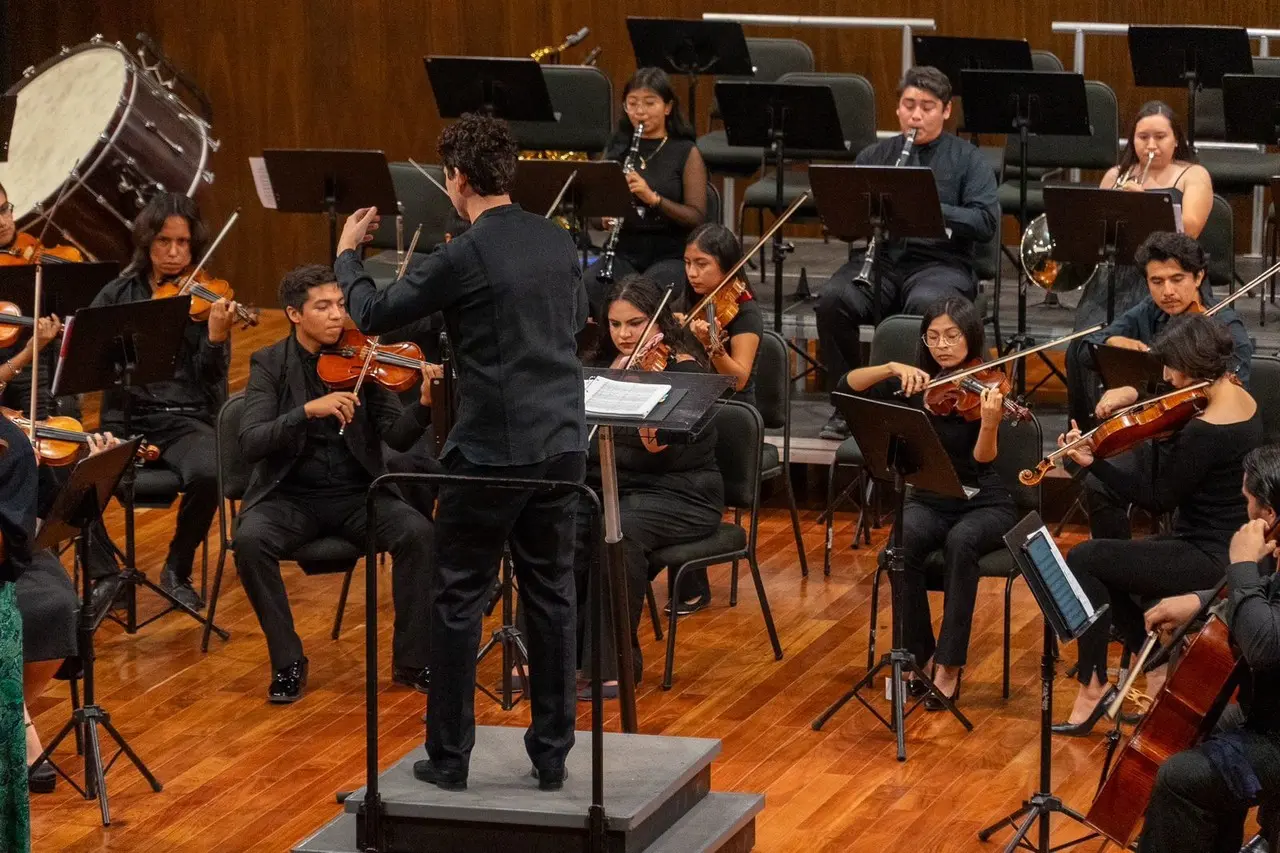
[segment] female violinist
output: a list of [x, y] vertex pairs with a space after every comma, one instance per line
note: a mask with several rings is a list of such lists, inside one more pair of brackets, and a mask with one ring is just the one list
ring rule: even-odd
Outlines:
[[30, 264], [38, 258], [56, 262], [75, 261], [82, 261], [83, 257], [78, 250], [70, 246], [59, 246], [47, 248], [35, 236], [17, 231], [14, 215], [14, 206], [9, 200], [6, 189], [0, 183], [0, 266]]
[[[932, 423], [963, 484], [979, 489], [968, 501], [917, 490], [906, 500], [902, 536], [905, 547], [904, 591], [906, 644], [922, 667], [931, 660], [935, 684], [944, 695], [958, 701], [962, 670], [966, 662], [978, 581], [978, 557], [1001, 546], [1001, 537], [1017, 520], [1011, 495], [992, 465], [998, 454], [998, 429], [1005, 411], [1003, 395], [997, 388], [981, 392], [979, 419], [971, 420], [956, 411], [946, 415], [931, 414]], [[931, 304], [921, 320], [921, 346], [917, 366], [893, 362], [853, 369], [840, 380], [837, 392], [870, 393], [890, 399], [901, 390], [908, 404], [924, 406], [920, 392], [935, 373], [944, 375], [982, 358], [985, 351], [982, 319], [974, 305], [963, 297], [947, 297]], [[924, 563], [929, 554], [941, 548], [945, 553], [944, 608], [941, 630], [935, 642], [928, 599]], [[924, 701], [928, 710], [941, 710], [944, 706], [931, 696]]]
[[[1204, 382], [1205, 408], [1177, 431], [1172, 439], [1150, 447], [1153, 466], [1134, 466], [1118, 456], [1117, 461], [1096, 458], [1087, 442], [1067, 451], [1068, 456], [1123, 499], [1152, 513], [1175, 512], [1173, 533], [1140, 539], [1091, 539], [1070, 550], [1066, 560], [1094, 607], [1111, 605], [1077, 643], [1079, 690], [1068, 721], [1054, 726], [1055, 733], [1082, 737], [1091, 731], [1108, 703], [1107, 648], [1113, 622], [1127, 648], [1138, 650], [1144, 641], [1143, 607], [1133, 599], [1155, 599], [1212, 587], [1222, 576], [1232, 534], [1246, 521], [1246, 503], [1240, 492], [1243, 456], [1262, 443], [1263, 429], [1258, 405], [1230, 372], [1234, 356], [1232, 337], [1219, 322], [1199, 313], [1172, 318], [1151, 349], [1164, 364], [1164, 379], [1179, 390]], [[1153, 696], [1164, 683], [1163, 667], [1148, 674], [1147, 693]], [[1074, 428], [1058, 440], [1062, 447], [1080, 438], [1081, 432]]]
[[[648, 554], [659, 548], [700, 539], [716, 531], [724, 511], [723, 482], [715, 459], [715, 428], [704, 429], [693, 441], [673, 443], [657, 430], [615, 430], [616, 462], [636, 680], [640, 680], [641, 660], [636, 633], [649, 577]], [[619, 281], [605, 297], [600, 323], [610, 333], [601, 339], [597, 353], [586, 361], [592, 365], [620, 367], [643, 342], [640, 337], [662, 300], [665, 289], [645, 276], [632, 276]], [[653, 325], [650, 338], [659, 333], [668, 350], [665, 371], [696, 372], [707, 370], [697, 359], [697, 345], [682, 331], [665, 308]], [[587, 579], [596, 576], [594, 565], [599, 551], [589, 536], [590, 520], [585, 507], [580, 507], [575, 563], [581, 601], [585, 601]], [[579, 608], [579, 647], [584, 667], [590, 664], [588, 608]], [[611, 662], [617, 660], [610, 647], [604, 650], [605, 678], [614, 679]], [[598, 488], [600, 472], [597, 460], [588, 466], [587, 480]], [[611, 643], [612, 631], [604, 630], [605, 643]]]
[[[756, 359], [764, 329], [762, 312], [751, 291], [744, 272], [724, 286], [716, 304], [731, 304], [732, 318], [713, 334], [712, 325], [705, 316], [693, 318], [689, 327], [706, 351], [710, 365], [717, 373], [733, 377], [735, 383], [733, 398], [754, 406]], [[721, 283], [725, 275], [742, 257], [741, 245], [731, 230], [717, 223], [707, 223], [698, 227], [689, 235], [684, 254], [685, 273], [688, 285], [685, 295], [686, 310]]]

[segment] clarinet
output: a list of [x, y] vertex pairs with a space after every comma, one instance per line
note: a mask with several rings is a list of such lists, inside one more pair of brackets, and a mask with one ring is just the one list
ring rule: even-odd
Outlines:
[[[874, 234], [868, 242], [865, 252], [863, 265], [859, 273], [854, 279], [855, 283], [860, 282], [868, 287], [872, 285], [872, 273], [875, 261], [875, 254], [877, 246], [877, 240]], [[910, 156], [918, 129], [912, 128], [907, 131], [904, 145], [894, 165], [895, 168], [904, 166]]]
[[[625, 217], [616, 217], [605, 246], [601, 271], [598, 277], [602, 282], [613, 283], [613, 270], [616, 248]], [[638, 147], [644, 129], [643, 122], [638, 122], [635, 127], [630, 147], [623, 164], [623, 170], [624, 174], [634, 171], [634, 163], [638, 153]]]

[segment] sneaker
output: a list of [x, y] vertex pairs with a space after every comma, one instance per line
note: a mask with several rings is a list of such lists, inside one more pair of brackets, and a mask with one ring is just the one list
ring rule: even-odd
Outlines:
[[194, 589], [189, 575], [180, 578], [175, 570], [166, 566], [162, 572], [160, 586], [164, 590], [185, 606], [197, 611], [204, 608], [204, 601]]
[[821, 430], [819, 434], [820, 438], [829, 440], [842, 441], [849, 438], [851, 434], [849, 427], [844, 417], [839, 411], [835, 411]]

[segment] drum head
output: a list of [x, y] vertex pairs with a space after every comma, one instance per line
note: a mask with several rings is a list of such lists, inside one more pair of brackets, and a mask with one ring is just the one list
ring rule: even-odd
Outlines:
[[[90, 45], [60, 57], [33, 77], [22, 82], [18, 91], [18, 102], [7, 163], [0, 163], [0, 178], [14, 207], [14, 217], [19, 221], [37, 205], [55, 197], [74, 168], [99, 145], [99, 137], [109, 129], [121, 107], [129, 77], [129, 60], [123, 52], [108, 45]], [[81, 175], [93, 164], [80, 163]]]

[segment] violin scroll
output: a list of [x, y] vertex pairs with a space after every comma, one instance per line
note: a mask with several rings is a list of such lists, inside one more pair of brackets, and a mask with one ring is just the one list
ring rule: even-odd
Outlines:
[[1039, 462], [1034, 469], [1025, 469], [1020, 472], [1018, 476], [1019, 481], [1022, 485], [1030, 487], [1038, 485], [1049, 472], [1055, 467], [1053, 460], [1045, 459]]

